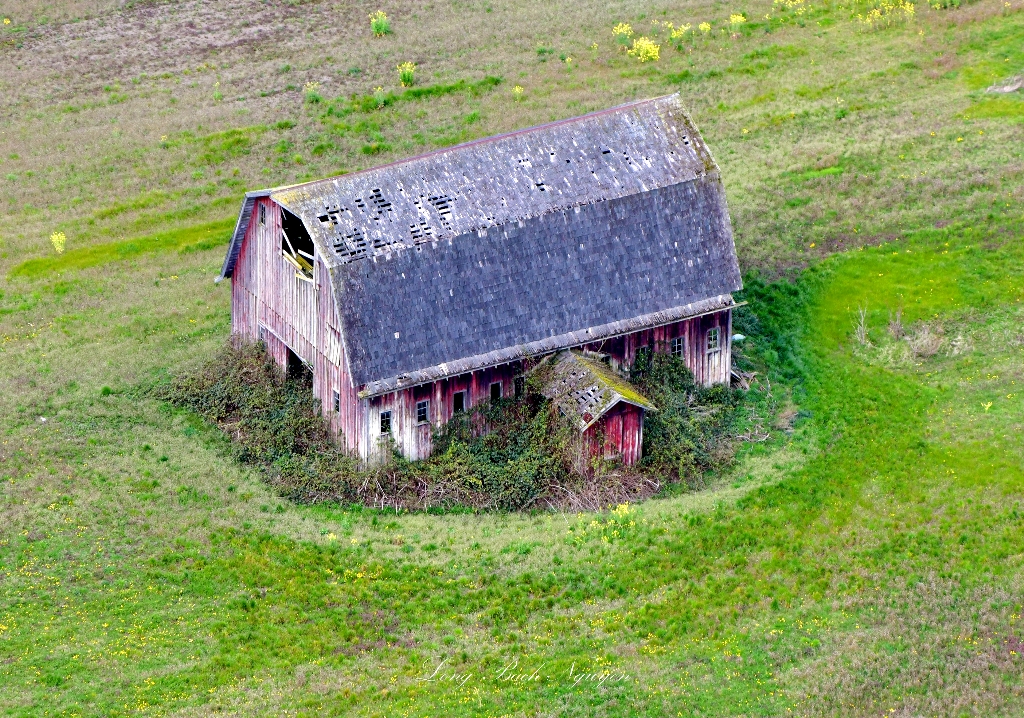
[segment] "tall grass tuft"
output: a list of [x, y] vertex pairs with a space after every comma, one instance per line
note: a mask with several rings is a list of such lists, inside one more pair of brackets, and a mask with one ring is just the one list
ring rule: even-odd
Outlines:
[[411, 87], [415, 82], [415, 73], [417, 66], [414, 62], [404, 62], [397, 65], [397, 69], [399, 76], [401, 87]]
[[384, 11], [380, 10], [369, 16], [371, 29], [375, 37], [382, 37], [392, 32], [389, 19]]
[[311, 81], [306, 83], [304, 87], [304, 91], [305, 101], [310, 104], [319, 104], [324, 100], [320, 92], [320, 83]]

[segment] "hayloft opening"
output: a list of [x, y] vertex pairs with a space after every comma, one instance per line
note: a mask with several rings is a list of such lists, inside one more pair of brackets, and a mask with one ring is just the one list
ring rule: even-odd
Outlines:
[[453, 412], [456, 413], [464, 412], [466, 408], [466, 391], [455, 392], [453, 396]]
[[496, 404], [501, 400], [502, 396], [502, 384], [499, 382], [495, 382], [490, 384], [490, 399], [492, 404]]
[[313, 374], [312, 370], [291, 348], [287, 348], [286, 367], [286, 372], [288, 379], [301, 384], [312, 391], [313, 381]]
[[296, 277], [301, 279], [312, 280], [314, 257], [314, 244], [303, 223], [297, 216], [282, 207], [282, 227], [281, 250], [283, 257], [297, 269]]

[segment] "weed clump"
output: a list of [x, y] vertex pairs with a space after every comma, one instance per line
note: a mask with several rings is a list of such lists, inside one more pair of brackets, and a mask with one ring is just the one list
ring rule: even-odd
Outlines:
[[539, 391], [538, 377], [531, 377], [522, 396], [482, 404], [460, 414], [434, 432], [431, 458], [410, 462], [393, 449], [384, 460], [367, 464], [341, 448], [323, 418], [308, 377], [286, 376], [261, 345], [235, 339], [203, 366], [179, 376], [157, 390], [158, 397], [196, 412], [230, 435], [236, 459], [261, 468], [270, 484], [285, 497], [300, 502], [330, 501], [409, 510], [451, 510], [461, 507], [483, 510], [515, 511], [534, 508], [588, 511], [651, 497], [669, 481], [683, 480], [689, 487], [703, 486], [703, 474], [721, 464], [729, 444], [718, 439], [734, 419], [739, 396], [727, 387], [699, 388], [681, 360], [663, 355], [642, 355], [633, 374], [641, 389], [659, 405], [659, 411], [646, 415], [644, 434], [645, 457], [639, 467], [625, 467], [615, 460], [592, 456], [583, 437]]
[[415, 82], [415, 72], [417, 65], [412, 62], [403, 62], [396, 67], [399, 74], [400, 83], [403, 88], [412, 87]]
[[382, 37], [392, 32], [389, 19], [385, 12], [380, 10], [369, 16], [371, 29], [375, 37]]
[[658, 411], [648, 413], [644, 419], [642, 467], [652, 473], [667, 477], [671, 481], [680, 481], [695, 489], [704, 488], [706, 474], [731, 461], [732, 447], [728, 437], [728, 429], [735, 423], [740, 394], [726, 385], [698, 386], [682, 360], [670, 355], [645, 351], [639, 353], [632, 369], [631, 379], [641, 392], [656, 404]]

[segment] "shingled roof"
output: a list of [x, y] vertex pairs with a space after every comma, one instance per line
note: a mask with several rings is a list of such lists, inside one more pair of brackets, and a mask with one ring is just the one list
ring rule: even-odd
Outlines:
[[[486, 139], [365, 171], [271, 191], [268, 196], [301, 219], [330, 271], [352, 377], [365, 396], [661, 324], [732, 305], [730, 293], [742, 288], [719, 169], [675, 94]], [[230, 276], [237, 252], [233, 241], [221, 276]]]
[[629, 383], [601, 361], [585, 357], [573, 351], [563, 351], [553, 359], [550, 367], [542, 364], [538, 368], [544, 375], [541, 393], [554, 402], [561, 412], [566, 417], [582, 432], [594, 425], [601, 417], [618, 404], [623, 402], [648, 410], [656, 410], [654, 404]]

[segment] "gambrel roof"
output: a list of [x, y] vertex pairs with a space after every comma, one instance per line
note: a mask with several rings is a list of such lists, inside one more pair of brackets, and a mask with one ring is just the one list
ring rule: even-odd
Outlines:
[[254, 197], [266, 195], [302, 220], [330, 272], [352, 378], [366, 396], [642, 329], [732, 305], [731, 293], [742, 287], [719, 168], [674, 94], [477, 141], [365, 171], [249, 195], [221, 276], [230, 276]]

